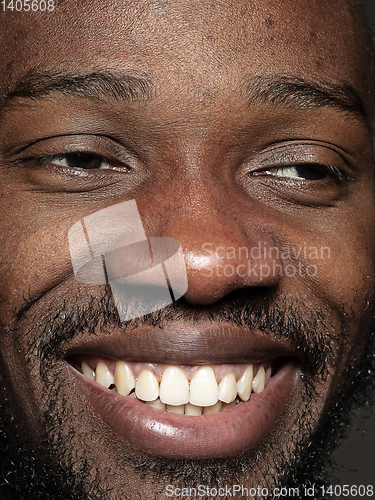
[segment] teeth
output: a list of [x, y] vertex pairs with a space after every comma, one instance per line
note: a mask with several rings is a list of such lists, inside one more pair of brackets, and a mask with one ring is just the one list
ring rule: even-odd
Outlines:
[[238, 394], [243, 401], [248, 401], [250, 397], [253, 381], [253, 366], [249, 365], [237, 383], [237, 390]]
[[266, 372], [265, 375], [265, 385], [266, 385], [271, 377], [272, 373], [272, 369], [273, 368], [269, 367]]
[[233, 373], [227, 373], [218, 385], [213, 367], [205, 366], [197, 369], [190, 383], [183, 370], [177, 366], [168, 366], [161, 375], [160, 389], [158, 380], [151, 369], [144, 368], [135, 379], [131, 368], [132, 364], [121, 361], [116, 361], [114, 374], [109, 370], [105, 362], [99, 361], [94, 372], [84, 360], [81, 367], [83, 375], [107, 388], [111, 387], [122, 396], [132, 396], [157, 409], [164, 410], [172, 413], [198, 416], [202, 415], [210, 415], [227, 410], [236, 406], [241, 401], [248, 401], [252, 392], [257, 394], [263, 391], [265, 386], [272, 376], [272, 368], [268, 367], [266, 372], [264, 366], [260, 365], [255, 377], [253, 377], [253, 365], [248, 365], [238, 381]]
[[189, 382], [183, 371], [178, 367], [169, 366], [163, 373], [160, 388], [160, 400], [164, 403], [177, 406], [185, 404], [189, 402]]
[[187, 403], [185, 406], [185, 415], [198, 416], [202, 415], [202, 412], [203, 408], [199, 406], [192, 405], [191, 403]]
[[219, 385], [219, 400], [225, 403], [230, 403], [236, 399], [237, 393], [237, 385], [235, 375], [229, 372], [222, 380]]
[[92, 380], [95, 380], [95, 374], [88, 365], [84, 362], [83, 361], [81, 366], [83, 375], [84, 375], [88, 378]]
[[206, 407], [203, 408], [203, 415], [209, 415], [213, 414], [218, 413], [221, 411], [222, 406], [222, 402], [220, 401], [219, 401], [214, 405]]
[[228, 404], [224, 403], [222, 405], [221, 411], [223, 411], [227, 410], [236, 406], [236, 402], [234, 401], [232, 401], [232, 402]]
[[161, 410], [165, 410], [165, 406], [167, 406], [159, 400], [161, 399], [157, 399], [153, 401], [149, 401], [145, 403], [146, 405], [151, 406], [157, 409]]
[[126, 363], [122, 361], [116, 362], [114, 379], [117, 390], [121, 395], [128, 395], [131, 391], [131, 390], [135, 388], [135, 380], [132, 372], [130, 368]]
[[205, 407], [214, 405], [218, 402], [219, 391], [214, 372], [211, 367], [203, 367], [198, 369], [190, 383], [190, 403], [194, 405], [199, 406]]
[[255, 378], [254, 378], [252, 386], [254, 394], [255, 393], [259, 393], [263, 391], [265, 384], [265, 371], [263, 366], [261, 366], [258, 371]]
[[152, 401], [157, 399], [159, 395], [159, 384], [154, 374], [149, 370], [143, 370], [138, 377], [136, 382], [135, 389], [135, 393], [138, 399], [145, 401]]
[[114, 384], [114, 378], [112, 374], [108, 369], [106, 365], [103, 361], [99, 361], [96, 367], [95, 380], [100, 384], [108, 388], [109, 387], [113, 384]]
[[183, 415], [184, 413], [185, 408], [184, 405], [175, 406], [171, 405], [166, 405], [167, 412], [168, 411], [172, 413], [179, 414]]

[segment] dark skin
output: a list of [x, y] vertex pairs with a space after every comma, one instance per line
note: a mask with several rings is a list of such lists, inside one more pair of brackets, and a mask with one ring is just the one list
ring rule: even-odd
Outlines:
[[[137, 2], [135, 8], [122, 3], [63, 2], [51, 13], [41, 15], [1, 12], [0, 22], [8, 28], [1, 34], [1, 91], [8, 92], [33, 69], [52, 74], [130, 73], [138, 86], [134, 100], [100, 94], [91, 100], [71, 89], [64, 94], [56, 90], [45, 95], [34, 85], [34, 99], [14, 94], [6, 103], [1, 115], [0, 159], [1, 317], [0, 349], [2, 354], [0, 378], [16, 428], [31, 448], [39, 448], [46, 431], [42, 414], [49, 408], [37, 345], [51, 316], [58, 314], [63, 303], [68, 310], [104, 292], [99, 286], [83, 286], [73, 278], [66, 234], [72, 225], [87, 214], [135, 198], [148, 236], [169, 236], [180, 240], [185, 256], [189, 287], [184, 299], [184, 307], [202, 314], [230, 295], [244, 289], [256, 299], [264, 295], [270, 303], [295, 302], [302, 317], [318, 310], [325, 320], [328, 349], [324, 375], [313, 378], [313, 399], [307, 398], [304, 380], [311, 372], [308, 354], [295, 352], [300, 366], [291, 399], [270, 433], [248, 453], [251, 465], [238, 477], [246, 485], [270, 485], [276, 473], [276, 449], [288, 457], [318, 429], [341, 392], [348, 386], [356, 370], [367, 338], [374, 311], [375, 273], [374, 163], [371, 139], [371, 81], [369, 73], [370, 56], [361, 22], [350, 1], [338, 0], [329, 5], [305, 0], [269, 1], [261, 2], [173, 2], [169, 3]], [[142, 498], [165, 498], [166, 479], [156, 483], [152, 475], [145, 478], [121, 457], [137, 461], [144, 453], [125, 438], [112, 434], [82, 398], [67, 367], [66, 356], [78, 345], [83, 345], [93, 332], [83, 330], [62, 343], [49, 360], [48, 376], [56, 379], [60, 390], [57, 407], [64, 396], [70, 411], [60, 430], [64, 438], [76, 430], [66, 452], [81, 464], [88, 459], [93, 478], [96, 468], [104, 486], [113, 488], [107, 499], [122, 498], [139, 492]], [[303, 274], [291, 277], [276, 271], [268, 276], [232, 277], [201, 272], [227, 263], [225, 259], [207, 259], [201, 247], [208, 241], [215, 247], [252, 247], [258, 244], [292, 248], [329, 247], [330, 257], [318, 259], [301, 256], [278, 263], [317, 267], [316, 277]], [[58, 154], [83, 151], [106, 158], [106, 169], [78, 172], [55, 161]], [[183, 363], [172, 353], [179, 350], [189, 363], [189, 343], [194, 341], [205, 324], [203, 316], [194, 335], [169, 335], [160, 343], [171, 350], [158, 362]], [[279, 87], [288, 76], [288, 98], [274, 102], [260, 98], [254, 83], [261, 75], [263, 88], [271, 81]], [[309, 179], [294, 168], [301, 163], [325, 167]], [[331, 101], [319, 102], [305, 89], [311, 84], [331, 95]], [[304, 81], [304, 96], [290, 97], [291, 84]], [[212, 362], [203, 345], [199, 354], [199, 363]], [[169, 328], [184, 331], [189, 325], [176, 319]], [[224, 348], [217, 362], [226, 362]], [[148, 88], [141, 96], [139, 81]], [[138, 353], [148, 360], [152, 353]]]

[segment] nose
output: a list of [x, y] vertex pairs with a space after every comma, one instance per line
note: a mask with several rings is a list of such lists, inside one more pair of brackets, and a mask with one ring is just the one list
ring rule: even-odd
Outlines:
[[[269, 241], [259, 231], [253, 230], [252, 234], [248, 234], [245, 227], [228, 215], [219, 224], [214, 212], [203, 220], [192, 221], [180, 220], [176, 226], [171, 218], [169, 234], [179, 240], [183, 249], [188, 281], [188, 289], [184, 296], [189, 303], [202, 304], [212, 304], [231, 292], [237, 289], [252, 287], [271, 287], [277, 284], [282, 274], [282, 264], [278, 248]], [[173, 226], [179, 228], [173, 230]]]
[[[280, 279], [283, 271], [280, 251], [272, 234], [264, 228], [259, 220], [259, 207], [256, 202], [249, 200], [245, 213], [242, 206], [236, 210], [235, 199], [227, 194], [209, 191], [203, 186], [199, 195], [196, 182], [193, 193], [176, 189], [174, 192], [165, 193], [164, 206], [168, 208], [163, 217], [163, 210], [157, 211], [162, 220], [151, 230], [159, 236], [172, 237], [180, 242], [183, 252], [186, 267], [188, 287], [184, 297], [186, 301], [192, 304], [208, 305], [216, 302], [234, 290], [251, 287], [269, 287], [276, 286]], [[179, 198], [171, 210], [170, 204], [174, 194]], [[228, 201], [223, 203], [225, 197]]]

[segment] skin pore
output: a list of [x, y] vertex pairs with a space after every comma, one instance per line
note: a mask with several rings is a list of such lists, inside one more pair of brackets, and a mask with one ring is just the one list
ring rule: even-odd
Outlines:
[[[0, 201], [1, 205], [0, 306], [0, 400], [4, 454], [3, 475], [9, 487], [4, 488], [3, 498], [16, 498], [18, 489], [26, 499], [42, 498], [166, 499], [166, 485], [177, 487], [242, 484], [272, 490], [276, 485], [320, 483], [324, 458], [337, 438], [340, 416], [346, 424], [347, 406], [363, 403], [371, 387], [369, 375], [374, 294], [375, 235], [373, 150], [371, 141], [372, 89], [368, 43], [355, 4], [349, 1], [290, 0], [194, 2], [180, 0], [171, 2], [59, 2], [54, 12], [39, 14], [1, 12], [1, 76]], [[271, 343], [296, 365], [289, 393], [275, 423], [254, 445], [229, 456], [177, 459], [165, 448], [163, 457], [151, 454], [126, 434], [115, 431], [96, 409], [94, 398], [67, 360], [82, 352], [147, 362], [181, 364], [246, 363], [255, 360], [260, 345], [266, 353]], [[121, 324], [108, 286], [79, 284], [72, 272], [67, 235], [74, 223], [94, 212], [135, 198], [147, 236], [177, 238], [184, 252], [189, 287], [185, 296], [165, 310]], [[218, 257], [203, 250], [207, 242], [214, 248], [289, 248], [286, 257], [263, 255], [256, 264], [271, 266], [273, 273], [229, 276], [220, 271], [227, 265], [244, 264], [238, 252], [233, 259], [224, 250]], [[66, 163], [67, 154], [89, 153], [104, 160], [100, 168], [79, 170]], [[330, 249], [318, 258], [300, 248]], [[287, 266], [301, 270], [293, 275], [286, 272]]]

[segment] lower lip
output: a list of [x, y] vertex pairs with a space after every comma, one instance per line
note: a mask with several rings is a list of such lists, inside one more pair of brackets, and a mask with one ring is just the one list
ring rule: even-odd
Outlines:
[[125, 397], [105, 388], [74, 371], [83, 394], [90, 403], [95, 413], [114, 433], [137, 449], [153, 456], [180, 459], [202, 459], [232, 456], [248, 450], [258, 444], [265, 435], [272, 429], [290, 398], [296, 379], [297, 367], [295, 363], [288, 362], [271, 378], [263, 391], [259, 394], [252, 393], [248, 402], [243, 402], [228, 410], [210, 416], [188, 416], [175, 414], [152, 408], [131, 397]]

